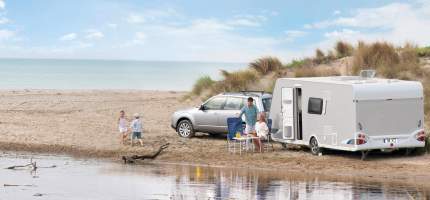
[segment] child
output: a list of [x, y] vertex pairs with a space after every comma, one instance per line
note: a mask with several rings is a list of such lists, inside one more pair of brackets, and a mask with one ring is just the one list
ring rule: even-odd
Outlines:
[[127, 122], [127, 120], [125, 116], [125, 113], [122, 109], [120, 112], [120, 117], [118, 119], [118, 123], [119, 131], [121, 135], [122, 140], [122, 144], [125, 144], [125, 141], [128, 135]]
[[135, 113], [134, 116], [135, 119], [132, 122], [131, 127], [132, 129], [131, 144], [133, 147], [133, 141], [135, 138], [138, 139], [139, 142], [141, 146], [143, 146], [142, 135], [142, 123], [140, 119], [140, 117], [138, 113]]

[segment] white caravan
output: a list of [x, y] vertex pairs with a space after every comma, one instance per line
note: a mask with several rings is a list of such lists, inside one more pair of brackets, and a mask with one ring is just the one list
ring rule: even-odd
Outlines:
[[361, 151], [363, 160], [369, 151], [374, 149], [389, 150], [404, 148], [408, 150], [425, 145], [423, 98], [423, 88], [421, 82], [388, 79], [370, 78], [359, 76], [340, 76], [334, 77], [288, 78], [281, 78], [276, 81], [269, 118], [273, 121], [271, 136], [273, 140], [286, 144], [296, 144], [309, 146], [313, 154], [319, 154], [321, 148], [326, 148], [350, 151]]

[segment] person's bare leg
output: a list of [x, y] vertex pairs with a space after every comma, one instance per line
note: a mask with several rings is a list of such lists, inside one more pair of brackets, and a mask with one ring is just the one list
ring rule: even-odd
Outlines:
[[125, 141], [127, 137], [128, 133], [126, 132], [124, 133], [122, 133], [122, 143], [124, 146], [125, 142]]
[[[254, 146], [257, 147], [257, 148], [260, 152], [260, 147], [259, 140], [257, 139], [253, 139]], [[254, 137], [257, 137], [257, 134], [254, 132], [250, 134]]]
[[143, 146], [143, 140], [141, 139], [139, 139], [140, 145]]

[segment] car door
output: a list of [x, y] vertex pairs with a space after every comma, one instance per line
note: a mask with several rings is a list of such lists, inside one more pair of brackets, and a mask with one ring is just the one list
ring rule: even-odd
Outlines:
[[225, 105], [224, 104], [223, 110], [219, 111], [219, 132], [223, 133], [227, 133], [228, 131], [227, 122], [227, 118], [233, 117], [237, 117], [240, 113], [241, 108], [244, 106], [245, 98], [241, 97], [227, 97]]
[[222, 96], [217, 96], [210, 99], [201, 106], [201, 109], [198, 110], [195, 115], [195, 125], [198, 131], [204, 132], [208, 132], [210, 133], [221, 129], [218, 122], [219, 120], [219, 113], [222, 109], [226, 101], [226, 97]]

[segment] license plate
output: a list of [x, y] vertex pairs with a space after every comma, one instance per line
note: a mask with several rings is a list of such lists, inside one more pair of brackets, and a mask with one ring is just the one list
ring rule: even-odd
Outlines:
[[385, 143], [393, 143], [393, 144], [397, 143], [397, 138], [384, 138], [383, 141]]

